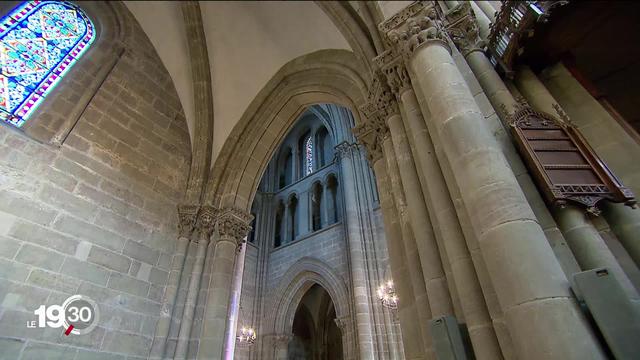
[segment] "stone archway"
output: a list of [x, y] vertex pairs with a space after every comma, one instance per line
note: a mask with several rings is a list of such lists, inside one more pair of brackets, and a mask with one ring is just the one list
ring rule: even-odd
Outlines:
[[228, 305], [224, 299], [228, 296], [236, 243], [244, 236], [238, 231], [247, 227], [252, 202], [262, 175], [277, 148], [302, 112], [311, 105], [323, 103], [339, 104], [352, 110], [356, 123], [360, 123], [358, 109], [365, 103], [370, 75], [352, 52], [344, 50], [322, 50], [296, 58], [281, 68], [253, 100], [227, 139], [210, 173], [204, 203], [217, 209], [223, 222], [218, 221], [216, 240], [213, 244], [212, 275], [209, 284], [204, 323], [198, 353], [200, 359], [217, 355], [224, 347], [220, 340], [224, 331]]
[[370, 76], [352, 52], [344, 50], [322, 50], [295, 59], [288, 63], [273, 77], [252, 102], [226, 141], [213, 167], [207, 189], [206, 202], [218, 208], [237, 208], [248, 212], [254, 195], [263, 172], [277, 147], [292, 126], [299, 115], [310, 105], [322, 103], [335, 103], [351, 109], [358, 124], [360, 115], [357, 110], [365, 101]]
[[356, 352], [355, 330], [353, 326], [350, 296], [346, 285], [342, 279], [325, 263], [316, 259], [305, 257], [293, 264], [281, 279], [272, 296], [269, 309], [268, 316], [262, 329], [269, 338], [262, 344], [262, 354], [264, 359], [286, 359], [287, 345], [291, 337], [294, 320], [298, 306], [305, 295], [314, 285], [320, 285], [329, 295], [335, 308], [337, 324], [342, 333], [343, 359], [353, 359]]

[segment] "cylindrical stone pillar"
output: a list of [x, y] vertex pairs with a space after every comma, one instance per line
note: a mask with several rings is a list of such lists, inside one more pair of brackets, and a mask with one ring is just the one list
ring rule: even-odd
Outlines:
[[[531, 209], [494, 137], [482, 124], [484, 118], [451, 55], [447, 43], [440, 39], [442, 30], [433, 22], [414, 23], [420, 30], [410, 26], [405, 43], [414, 82], [426, 96], [426, 104], [431, 111], [430, 128], [437, 132], [459, 188], [481, 251], [504, 313], [519, 359], [540, 359], [552, 354], [559, 359], [600, 359], [604, 356], [568, 289], [568, 283]], [[557, 330], [556, 336], [549, 336], [548, 331], [551, 327]]]
[[584, 210], [573, 205], [569, 205], [564, 208], [556, 210], [558, 222], [580, 266], [584, 271], [602, 267], [608, 268], [618, 280], [629, 297], [638, 301], [638, 294], [633, 285], [626, 275], [616, 259], [600, 234], [587, 217]]
[[[636, 196], [640, 195], [640, 167], [635, 166], [640, 154], [640, 144], [635, 141], [620, 124], [585, 87], [563, 63], [558, 63], [544, 70], [544, 75], [541, 79], [549, 91], [571, 118], [574, 126], [579, 129], [596, 153], [602, 157], [624, 184], [634, 192]], [[603, 214], [617, 238], [637, 265], [640, 266], [640, 209], [632, 209], [622, 204], [607, 202], [599, 202], [599, 207], [603, 210]]]
[[240, 299], [242, 291], [242, 284], [247, 243], [240, 243], [235, 263], [232, 284], [232, 291], [227, 321], [228, 321], [225, 336], [224, 359], [227, 360], [233, 360], [234, 358], [236, 337], [240, 306]]
[[356, 192], [356, 177], [353, 161], [359, 151], [357, 144], [350, 144], [345, 142], [335, 147], [339, 152], [342, 177], [342, 187], [345, 204], [345, 213], [343, 218], [346, 223], [346, 229], [350, 262], [351, 279], [353, 286], [356, 335], [360, 359], [371, 359], [376, 357], [374, 342], [374, 331], [371, 318], [373, 311], [370, 303], [371, 299], [367, 278], [367, 269], [364, 256], [365, 252], [361, 230], [362, 226], [356, 205], [359, 201]]
[[[576, 259], [583, 270], [589, 270], [598, 267], [607, 267], [612, 271], [631, 299], [639, 300], [638, 293], [610, 250], [606, 245], [603, 238], [591, 222], [585, 215], [585, 210], [570, 206], [563, 208], [555, 209], [554, 213], [564, 235], [567, 240]], [[519, 67], [516, 77], [516, 85], [534, 109], [552, 114], [555, 112], [553, 105], [557, 103], [551, 94], [528, 66]]]
[[[426, 337], [423, 330], [429, 319], [424, 319], [424, 310], [428, 310], [428, 303], [421, 303], [427, 299], [418, 299], [414, 291], [413, 285], [417, 283], [413, 279], [414, 273], [407, 268], [411, 266], [406, 258], [407, 252], [404, 246], [404, 239], [405, 233], [401, 233], [400, 221], [397, 208], [392, 197], [392, 187], [386, 170], [385, 161], [377, 158], [373, 166], [379, 189], [380, 199], [380, 206], [383, 213], [383, 219], [389, 257], [390, 266], [396, 290], [399, 297], [398, 314], [402, 331], [402, 337], [405, 356], [408, 359], [426, 359], [425, 355], [431, 350], [426, 347], [425, 340], [430, 339]], [[418, 283], [424, 288], [424, 279], [419, 279]], [[414, 320], [417, 312], [420, 321]]]
[[213, 228], [213, 209], [209, 207], [203, 207], [198, 216], [199, 239], [197, 245], [197, 250], [191, 275], [186, 298], [175, 352], [174, 359], [186, 359], [191, 331], [200, 288], [200, 284], [208, 245]]
[[[508, 131], [508, 116], [515, 111], [516, 101], [484, 53], [479, 47], [479, 39], [474, 35], [473, 26], [458, 26], [456, 30], [465, 36], [454, 37], [456, 44], [462, 51], [468, 64], [502, 123], [493, 125], [491, 130], [500, 144], [503, 152], [516, 176], [517, 180], [531, 207], [565, 273], [568, 277], [579, 270], [578, 266], [542, 197], [537, 190], [512, 141]], [[465, 25], [462, 21], [459, 25]]]
[[435, 222], [439, 224], [439, 229], [442, 235], [442, 242], [452, 268], [452, 272], [459, 295], [462, 308], [477, 359], [502, 359], [502, 354], [491, 321], [478, 279], [459, 224], [440, 168], [435, 155], [435, 151], [426, 127], [413, 90], [408, 86], [400, 93], [401, 105], [404, 109], [403, 119], [414, 139], [415, 150], [414, 154], [424, 177], [426, 191], [425, 196], [429, 212]]
[[216, 220], [215, 248], [213, 252], [213, 263], [203, 322], [203, 329], [200, 338], [200, 344], [197, 358], [202, 360], [223, 359], [225, 333], [227, 325], [227, 318], [229, 309], [237, 245], [245, 238], [249, 231], [252, 218], [251, 214], [235, 208], [226, 208], [221, 210]]
[[162, 310], [160, 318], [157, 323], [150, 358], [160, 358], [164, 356], [167, 340], [174, 311], [174, 307], [187, 255], [187, 251], [196, 223], [198, 206], [178, 205], [178, 237], [176, 247], [171, 262], [171, 267], [162, 301]]
[[603, 214], [612, 230], [622, 245], [638, 267], [640, 267], [640, 210], [630, 208], [621, 204], [611, 203], [606, 201], [599, 204], [603, 210]]
[[395, 207], [400, 223], [400, 228], [404, 250], [405, 259], [414, 293], [414, 299], [416, 306], [416, 312], [420, 321], [420, 329], [427, 358], [434, 358], [432, 339], [428, 322], [434, 317], [430, 306], [431, 294], [427, 297], [428, 292], [417, 245], [417, 238], [412, 227], [410, 218], [407, 208], [407, 201], [400, 177], [400, 172], [397, 159], [391, 138], [388, 137], [383, 140], [383, 149], [387, 166], [387, 171], [391, 193], [394, 199]]
[[[396, 114], [387, 119], [391, 135], [391, 139], [386, 139], [384, 149], [396, 158], [401, 181], [398, 187], [405, 190], [410, 196], [406, 197], [406, 204], [418, 250], [427, 292], [429, 296], [429, 304], [433, 318], [453, 314], [453, 307], [447, 286], [446, 280], [433, 230], [411, 154], [411, 150], [407, 141], [401, 117]], [[397, 199], [399, 194], [394, 193]]]
[[491, 3], [491, 1], [481, 0], [479, 1], [475, 1], [475, 2], [491, 22], [495, 22], [496, 18], [496, 15], [495, 17], [497, 11]]

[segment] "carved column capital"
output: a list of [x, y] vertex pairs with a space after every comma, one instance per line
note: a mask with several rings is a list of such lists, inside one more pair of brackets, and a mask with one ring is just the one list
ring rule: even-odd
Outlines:
[[341, 159], [346, 157], [351, 158], [353, 154], [353, 152], [358, 150], [358, 144], [354, 143], [350, 143], [346, 141], [343, 142], [335, 146], [336, 153], [340, 155]]
[[379, 25], [379, 28], [387, 44], [404, 56], [406, 60], [410, 59], [415, 51], [422, 46], [433, 43], [438, 43], [450, 50], [447, 35], [441, 20], [443, 15], [439, 13], [434, 1], [419, 1], [412, 4]]
[[181, 204], [177, 206], [178, 220], [178, 236], [180, 237], [189, 238], [195, 229], [199, 207], [199, 205], [193, 205]]
[[411, 79], [410, 78], [402, 56], [390, 50], [388, 50], [372, 60], [380, 68], [381, 72], [384, 76], [388, 87], [398, 100], [400, 99], [403, 92], [412, 89]]
[[221, 239], [233, 240], [238, 244], [244, 241], [245, 238], [251, 229], [250, 223], [253, 219], [253, 215], [245, 211], [235, 208], [223, 208], [218, 215], [216, 225], [216, 229]]
[[[214, 207], [208, 206], [203, 206], [199, 211], [197, 223], [197, 227], [200, 233], [200, 238], [204, 238], [208, 239], [213, 232], [215, 223], [215, 219], [216, 211]], [[193, 241], [198, 242], [197, 237]]]
[[474, 51], [482, 51], [485, 45], [479, 34], [479, 29], [475, 14], [472, 9], [470, 2], [460, 2], [457, 6], [445, 14], [446, 24], [446, 29], [450, 37], [465, 58], [470, 53]]
[[348, 316], [342, 316], [344, 317], [335, 318], [334, 321], [336, 325], [341, 331], [343, 334], [345, 331], [349, 323], [350, 319]]
[[363, 121], [357, 126], [352, 129], [357, 141], [366, 148], [369, 161], [372, 166], [377, 161], [382, 158], [382, 142], [389, 134], [389, 129], [385, 120], [394, 115], [399, 115], [399, 108], [394, 94], [391, 89], [387, 84], [386, 77], [382, 72], [378, 71], [375, 75], [368, 94], [367, 101], [360, 109], [363, 116]]

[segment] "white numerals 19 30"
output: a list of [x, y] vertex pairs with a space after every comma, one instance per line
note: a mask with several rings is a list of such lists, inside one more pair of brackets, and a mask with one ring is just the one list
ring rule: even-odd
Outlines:
[[[42, 305], [33, 312], [38, 316], [38, 327], [43, 328], [46, 326], [53, 328], [59, 328], [64, 326], [65, 318], [65, 309], [59, 305], [54, 305], [47, 307]], [[71, 315], [66, 320], [72, 322], [83, 321], [85, 322], [90, 320], [91, 316], [91, 310], [88, 306], [80, 308], [72, 306], [67, 309]]]

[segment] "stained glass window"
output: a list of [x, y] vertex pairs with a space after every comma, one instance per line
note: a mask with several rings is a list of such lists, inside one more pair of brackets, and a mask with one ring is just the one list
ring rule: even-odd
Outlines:
[[312, 138], [309, 136], [306, 140], [304, 144], [305, 144], [305, 175], [310, 175], [313, 171], [313, 147]]
[[29, 1], [20, 5], [0, 20], [0, 120], [18, 127], [22, 126], [34, 110], [65, 74], [89, 47], [95, 38], [95, 31], [91, 22], [82, 11], [72, 4], [62, 1]]

